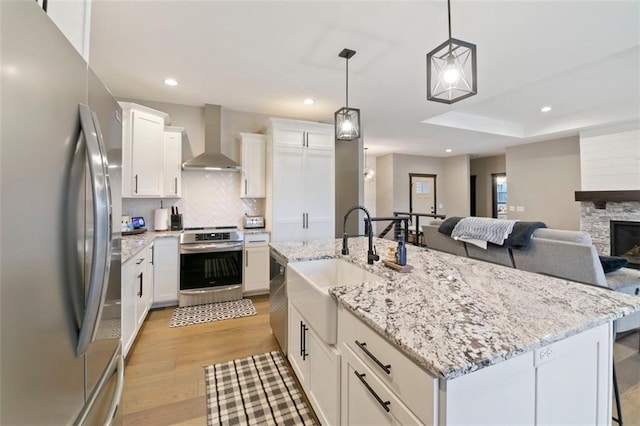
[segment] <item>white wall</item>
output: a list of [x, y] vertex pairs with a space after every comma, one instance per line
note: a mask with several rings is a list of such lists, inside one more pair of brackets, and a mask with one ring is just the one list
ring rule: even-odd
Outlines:
[[[445, 204], [445, 188], [444, 184], [445, 176], [445, 163], [443, 158], [397, 154], [392, 154], [393, 158], [393, 211], [409, 212], [410, 188], [409, 173], [433, 174], [436, 175], [436, 212], [441, 213], [446, 212], [447, 207]], [[444, 206], [441, 209], [440, 205]]]
[[640, 131], [636, 123], [612, 128], [599, 129], [580, 133], [581, 189], [585, 191], [620, 190], [640, 190]]

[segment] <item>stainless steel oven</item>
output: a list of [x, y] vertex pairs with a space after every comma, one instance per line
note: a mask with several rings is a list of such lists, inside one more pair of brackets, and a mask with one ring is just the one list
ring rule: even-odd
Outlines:
[[242, 295], [243, 271], [243, 234], [234, 227], [218, 227], [216, 228], [196, 228], [186, 229], [181, 236], [180, 247], [180, 281], [179, 306], [187, 306], [241, 299]]

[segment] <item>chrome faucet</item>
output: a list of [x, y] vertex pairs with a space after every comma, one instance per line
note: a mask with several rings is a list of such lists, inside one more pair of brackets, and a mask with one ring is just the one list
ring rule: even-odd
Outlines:
[[348, 242], [348, 236], [345, 231], [346, 225], [347, 220], [351, 212], [358, 210], [363, 210], [367, 217], [367, 230], [368, 242], [367, 263], [372, 264], [379, 259], [379, 255], [377, 255], [375, 248], [373, 245], [373, 236], [371, 220], [370, 214], [366, 208], [359, 205], [357, 205], [350, 208], [346, 213], [344, 217], [343, 226], [342, 249], [342, 255], [349, 255]]

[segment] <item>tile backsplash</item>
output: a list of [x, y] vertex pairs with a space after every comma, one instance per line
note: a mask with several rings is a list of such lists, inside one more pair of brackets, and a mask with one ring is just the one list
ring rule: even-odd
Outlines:
[[169, 209], [172, 205], [177, 207], [183, 216], [183, 227], [234, 225], [241, 227], [244, 214], [255, 215], [263, 215], [265, 208], [264, 199], [240, 199], [241, 181], [241, 174], [236, 172], [182, 171], [182, 199], [123, 199], [122, 215], [143, 216], [147, 224], [147, 229], [154, 230], [154, 210], [162, 207]]

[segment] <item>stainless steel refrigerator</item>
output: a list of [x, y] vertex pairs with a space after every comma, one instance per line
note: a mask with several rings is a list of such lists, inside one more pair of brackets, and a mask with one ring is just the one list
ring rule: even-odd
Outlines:
[[121, 110], [111, 95], [81, 57], [35, 1], [1, 0], [0, 7], [1, 110], [0, 118], [0, 425], [71, 424], [109, 424], [116, 413], [123, 387], [124, 367], [120, 344], [120, 294], [121, 138]]

